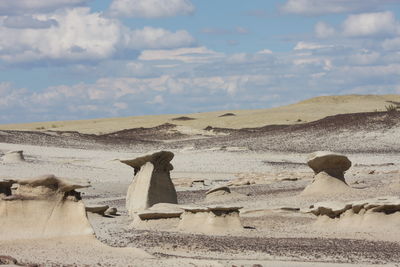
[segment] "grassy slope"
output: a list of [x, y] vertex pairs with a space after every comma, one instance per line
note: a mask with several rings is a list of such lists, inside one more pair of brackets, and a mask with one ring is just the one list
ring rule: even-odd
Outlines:
[[[400, 95], [347, 95], [343, 96], [323, 96], [314, 98], [290, 105], [270, 109], [248, 110], [220, 111], [182, 115], [157, 115], [130, 117], [97, 119], [74, 121], [42, 122], [22, 124], [16, 124], [0, 125], [0, 130], [52, 130], [67, 131], [71, 130], [86, 133], [107, 133], [125, 129], [141, 127], [153, 127], [165, 123], [170, 123], [187, 126], [196, 129], [202, 129], [208, 126], [230, 128], [235, 128], [256, 127], [274, 124], [289, 124], [298, 123], [299, 118], [303, 122], [313, 121], [331, 115], [348, 113], [380, 111], [385, 110], [385, 106], [389, 105], [388, 101], [393, 101], [400, 102]], [[181, 116], [186, 116], [197, 119], [186, 121], [175, 121], [171, 119]], [[231, 112], [237, 115], [230, 117], [218, 117], [226, 112]]]

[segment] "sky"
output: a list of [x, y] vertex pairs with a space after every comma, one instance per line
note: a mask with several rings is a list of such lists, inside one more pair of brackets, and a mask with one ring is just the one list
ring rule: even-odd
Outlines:
[[38, 121], [70, 120], [143, 115], [192, 113], [219, 110], [252, 109], [275, 107], [322, 95], [365, 94], [400, 94], [400, 0], [141, 0], [0, 0], [0, 123], [20, 123]]

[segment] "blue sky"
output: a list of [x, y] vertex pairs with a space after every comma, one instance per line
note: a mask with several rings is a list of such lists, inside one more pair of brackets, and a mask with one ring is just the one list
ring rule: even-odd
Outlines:
[[272, 107], [291, 103], [315, 96], [343, 94], [400, 94], [400, 0], [254, 0], [250, 1], [232, 0], [61, 0], [1, 0], [0, 5], [0, 123], [79, 119], [169, 113], [188, 113], [227, 109], [248, 109]]

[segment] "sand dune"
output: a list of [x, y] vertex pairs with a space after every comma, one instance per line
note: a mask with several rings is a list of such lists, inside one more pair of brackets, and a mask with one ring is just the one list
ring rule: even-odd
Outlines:
[[[388, 101], [400, 102], [400, 95], [346, 95], [342, 96], [323, 96], [313, 98], [293, 104], [276, 108], [253, 110], [231, 110], [179, 115], [174, 114], [170, 115], [157, 115], [115, 118], [108, 118], [87, 120], [71, 121], [41, 122], [22, 124], [16, 124], [0, 125], [0, 130], [32, 130], [41, 131], [45, 130], [66, 131], [78, 131], [82, 133], [91, 133], [95, 134], [104, 133], [108, 133], [126, 129], [142, 127], [154, 127], [166, 123], [172, 123], [177, 125], [186, 126], [185, 131], [187, 132], [194, 131], [195, 132], [208, 126], [217, 127], [239, 129], [237, 128], [257, 127], [275, 124], [293, 124], [317, 120], [332, 115], [347, 113], [382, 111], [386, 110], [385, 106], [392, 104]], [[231, 116], [222, 116], [228, 114]]]

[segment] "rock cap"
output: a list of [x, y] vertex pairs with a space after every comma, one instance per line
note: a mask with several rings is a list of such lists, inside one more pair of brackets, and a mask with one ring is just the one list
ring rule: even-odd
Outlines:
[[174, 153], [173, 153], [169, 151], [162, 151], [154, 153], [153, 154], [140, 157], [130, 160], [120, 160], [120, 162], [125, 164], [134, 168], [134, 172], [135, 174], [139, 172], [142, 166], [148, 162], [151, 162], [154, 166], [158, 166], [158, 168], [163, 168], [163, 170], [169, 171], [173, 170], [173, 165], [169, 163], [174, 157]]
[[337, 153], [326, 151], [320, 151], [312, 153], [308, 156], [307, 163], [310, 168], [317, 174], [321, 172], [325, 172], [334, 177], [344, 180], [344, 172], [350, 168], [352, 164], [350, 160], [344, 155]]

